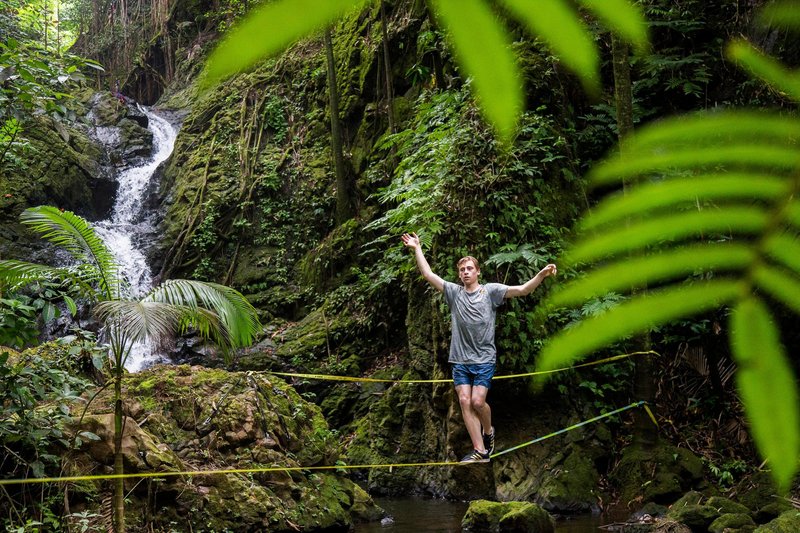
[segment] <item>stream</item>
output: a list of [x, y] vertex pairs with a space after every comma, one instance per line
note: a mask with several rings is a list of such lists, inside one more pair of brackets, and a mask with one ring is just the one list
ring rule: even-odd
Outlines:
[[[468, 502], [415, 498], [387, 499], [376, 498], [375, 503], [384, 509], [392, 518], [379, 522], [364, 523], [355, 525], [355, 533], [461, 533], [461, 521], [468, 507]], [[556, 533], [594, 533], [600, 531], [599, 526], [614, 521], [598, 515], [581, 515], [556, 521]]]

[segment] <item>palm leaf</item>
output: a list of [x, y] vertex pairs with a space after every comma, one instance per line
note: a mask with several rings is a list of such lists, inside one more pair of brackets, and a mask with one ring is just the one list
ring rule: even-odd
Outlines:
[[224, 332], [223, 337], [232, 348], [242, 347], [250, 344], [260, 329], [260, 323], [257, 316], [257, 312], [244, 296], [230, 287], [213, 283], [190, 280], [177, 279], [167, 281], [150, 291], [141, 301], [160, 302], [183, 306], [193, 310], [207, 309], [214, 312], [219, 318], [219, 323]]
[[26, 209], [20, 216], [20, 221], [38, 233], [45, 239], [67, 251], [75, 260], [81, 263], [88, 263], [96, 267], [98, 272], [100, 289], [105, 299], [119, 298], [121, 290], [121, 281], [118, 274], [118, 265], [112, 253], [87, 221], [81, 217], [69, 211], [63, 211], [50, 206], [41, 206]]
[[614, 31], [640, 51], [644, 52], [649, 46], [647, 28], [644, 15], [639, 5], [623, 0], [578, 0], [581, 4], [594, 13], [606, 26]]
[[762, 264], [753, 269], [753, 276], [757, 285], [776, 299], [781, 302], [796, 313], [800, 315], [800, 281], [794, 276], [785, 270], [774, 266]]
[[84, 267], [70, 268], [62, 268], [14, 260], [0, 260], [0, 286], [5, 286], [12, 289], [39, 281], [58, 281], [67, 283], [78, 289], [82, 295], [92, 300], [96, 299], [97, 294], [92, 284], [94, 277], [88, 274], [97, 272], [93, 269]]
[[466, 71], [473, 79], [473, 85], [482, 109], [491, 123], [495, 125], [501, 137], [508, 139], [515, 128], [517, 119], [523, 108], [523, 92], [517, 64], [511, 49], [511, 41], [500, 21], [492, 12], [484, 0], [430, 0], [440, 23], [448, 30], [448, 34], [453, 42], [455, 54]]
[[752, 75], [765, 81], [774, 88], [795, 100], [800, 102], [800, 76], [795, 72], [785, 67], [779, 62], [762, 53], [748, 42], [743, 40], [738, 40], [728, 44], [727, 55]]

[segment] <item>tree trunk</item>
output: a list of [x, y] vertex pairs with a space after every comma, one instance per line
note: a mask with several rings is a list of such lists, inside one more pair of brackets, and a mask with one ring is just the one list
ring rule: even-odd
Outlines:
[[[124, 472], [123, 457], [121, 447], [123, 432], [123, 415], [121, 393], [122, 369], [116, 369], [114, 380], [115, 399], [114, 420], [114, 475], [122, 475]], [[120, 477], [114, 480], [114, 520], [116, 533], [124, 533], [125, 529], [124, 504], [124, 479]]]
[[387, 21], [385, 9], [385, 1], [381, 0], [380, 5], [382, 33], [385, 79], [385, 92], [386, 101], [388, 122], [390, 133], [394, 134], [396, 132], [393, 108], [393, 97], [392, 74], [391, 62], [389, 52]]
[[[625, 145], [627, 138], [633, 131], [633, 115], [632, 88], [629, 55], [629, 46], [616, 35], [612, 33], [612, 53], [614, 80], [614, 91], [620, 153], [623, 158], [626, 150]], [[651, 359], [650, 355], [642, 355], [635, 360], [634, 382], [633, 387], [634, 400], [644, 400], [653, 407], [655, 396]], [[658, 437], [657, 429], [643, 408], [634, 412], [634, 440], [645, 447], [652, 447], [657, 443]], [[650, 334], [646, 334], [637, 340], [642, 351], [649, 351], [651, 346]], [[627, 191], [627, 183], [623, 180], [623, 191]]]
[[330, 27], [324, 31], [324, 43], [327, 62], [331, 125], [331, 146], [333, 158], [337, 192], [336, 197], [336, 224], [341, 224], [352, 217], [353, 211], [353, 204], [351, 196], [351, 186], [345, 173], [343, 151], [343, 144], [341, 128], [339, 117], [339, 98]]

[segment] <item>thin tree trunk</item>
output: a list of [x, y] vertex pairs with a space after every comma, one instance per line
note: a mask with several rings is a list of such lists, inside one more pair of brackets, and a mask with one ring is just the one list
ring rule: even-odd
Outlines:
[[[122, 369], [116, 369], [114, 380], [115, 398], [114, 423], [114, 475], [122, 475], [124, 472], [123, 457], [122, 453], [123, 417], [121, 391]], [[115, 479], [114, 502], [114, 520], [116, 533], [125, 533], [124, 500], [124, 479], [120, 477]]]
[[380, 4], [382, 31], [385, 82], [387, 113], [389, 127], [390, 133], [394, 134], [396, 132], [393, 108], [393, 96], [392, 73], [391, 61], [389, 51], [387, 20], [385, 9], [385, 1], [381, 0]]
[[[629, 55], [629, 46], [616, 35], [612, 33], [612, 54], [614, 78], [614, 90], [619, 143], [621, 156], [624, 157], [626, 149], [625, 145], [628, 137], [633, 131], [633, 113], [632, 88]], [[653, 408], [655, 392], [651, 359], [649, 355], [644, 355], [635, 360], [633, 391], [635, 400], [644, 400]], [[653, 424], [646, 412], [640, 409], [634, 413], [634, 439], [645, 447], [652, 447], [657, 443], [658, 437], [657, 429]], [[651, 347], [651, 336], [647, 333], [637, 340], [641, 346], [642, 351], [649, 351]], [[623, 191], [627, 191], [627, 182], [623, 180]]]
[[331, 145], [337, 189], [336, 216], [336, 224], [341, 224], [352, 217], [353, 209], [350, 184], [345, 173], [343, 151], [343, 145], [341, 127], [339, 117], [339, 99], [336, 72], [330, 27], [324, 31], [324, 44], [326, 52], [329, 92], [331, 124]]

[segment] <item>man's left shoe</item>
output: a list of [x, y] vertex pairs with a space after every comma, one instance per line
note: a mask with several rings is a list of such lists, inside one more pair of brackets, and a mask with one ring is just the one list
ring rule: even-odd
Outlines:
[[486, 463], [490, 462], [490, 452], [481, 452], [477, 450], [473, 450], [473, 451], [462, 458], [460, 462], [465, 464], [470, 463]]
[[495, 446], [495, 429], [492, 425], [491, 429], [491, 433], [487, 435], [487, 434], [483, 433], [482, 435], [484, 446], [490, 456], [494, 452]]

